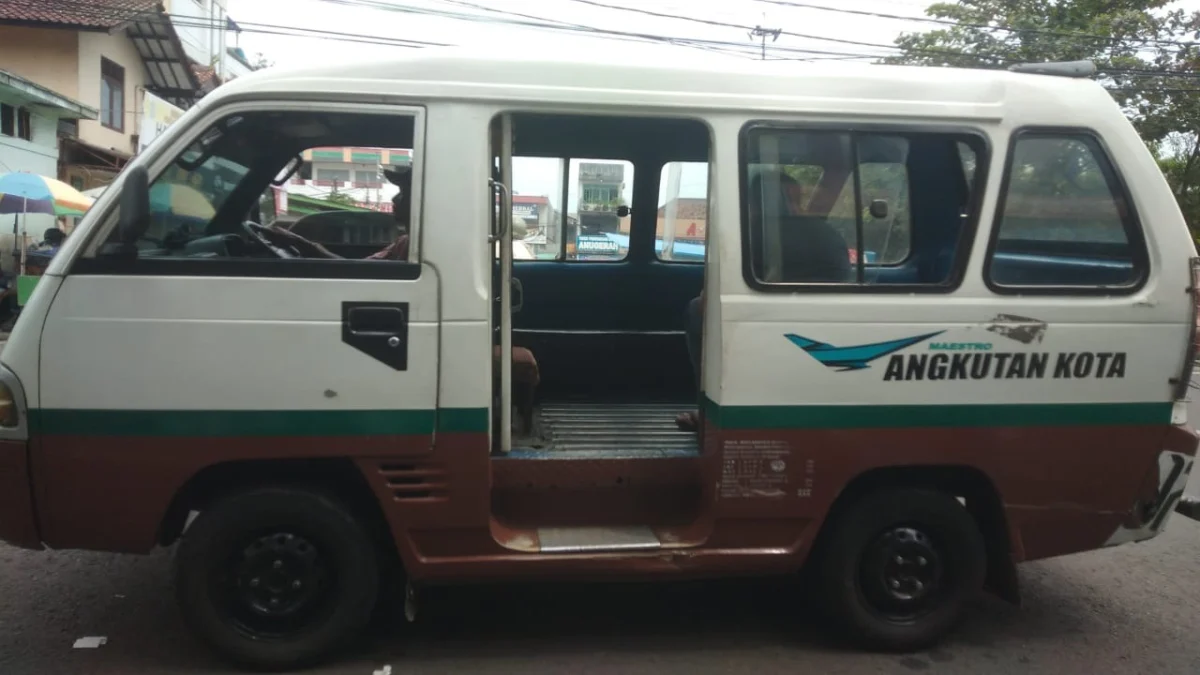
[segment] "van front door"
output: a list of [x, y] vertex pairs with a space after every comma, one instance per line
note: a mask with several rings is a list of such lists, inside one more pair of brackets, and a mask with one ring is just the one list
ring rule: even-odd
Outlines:
[[[179, 488], [200, 471], [224, 462], [287, 459], [377, 460], [430, 454], [437, 420], [438, 277], [420, 263], [414, 216], [419, 213], [423, 113], [417, 108], [305, 105], [230, 106], [212, 115], [148, 163], [151, 223], [130, 242], [113, 223], [100, 230], [63, 280], [45, 323], [35, 457], [44, 538], [48, 545], [135, 551], [151, 548], [164, 511]], [[294, 229], [244, 222], [264, 194], [278, 197], [267, 201]], [[311, 212], [336, 221], [340, 240], [321, 236], [322, 228], [298, 228]], [[278, 184], [279, 172], [299, 153], [309, 165], [287, 187]], [[137, 500], [114, 497], [120, 489], [138, 493]]]

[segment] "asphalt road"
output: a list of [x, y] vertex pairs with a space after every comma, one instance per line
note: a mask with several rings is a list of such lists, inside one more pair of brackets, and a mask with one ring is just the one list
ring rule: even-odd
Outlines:
[[[791, 585], [777, 580], [675, 585], [589, 585], [442, 589], [424, 594], [417, 624], [384, 623], [342, 659], [312, 673], [370, 675], [390, 665], [393, 673], [624, 673], [957, 673], [987, 674], [1200, 673], [1200, 524], [1175, 515], [1166, 533], [1151, 542], [1024, 565], [1020, 572], [1025, 604], [1020, 609], [985, 597], [973, 604], [962, 628], [938, 650], [906, 656], [865, 654], [848, 650], [820, 629]], [[72, 552], [33, 553], [0, 546], [0, 672], [4, 675], [46, 674], [235, 673], [192, 640], [183, 627], [171, 593], [169, 551], [142, 558]], [[73, 641], [83, 636], [106, 636], [108, 643], [95, 650], [72, 649]], [[1200, 496], [1200, 479], [1193, 478], [1190, 491]]]

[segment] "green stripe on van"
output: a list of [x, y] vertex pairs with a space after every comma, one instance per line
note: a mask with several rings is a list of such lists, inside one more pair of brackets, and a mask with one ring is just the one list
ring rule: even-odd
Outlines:
[[36, 433], [64, 435], [229, 437], [410, 435], [432, 434], [436, 425], [441, 432], [487, 433], [487, 409], [480, 409], [315, 411], [168, 411], [120, 410], [43, 409], [31, 411], [31, 429]]
[[[445, 408], [432, 410], [288, 411], [178, 411], [44, 409], [30, 411], [31, 430], [35, 433], [62, 435], [228, 437], [415, 435], [441, 433], [488, 433], [488, 410], [484, 408]], [[710, 400], [705, 400], [708, 419], [722, 429], [846, 429], [1146, 425], [1170, 424], [1171, 403], [940, 405], [718, 406]]]
[[1145, 425], [1170, 424], [1172, 403], [1018, 404], [958, 405], [875, 405], [785, 406], [719, 406], [706, 398], [706, 415], [715, 425], [724, 429], [840, 429], [992, 427]]

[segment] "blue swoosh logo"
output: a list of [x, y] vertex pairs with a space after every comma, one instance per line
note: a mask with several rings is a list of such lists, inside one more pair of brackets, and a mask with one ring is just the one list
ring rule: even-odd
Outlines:
[[878, 343], [842, 347], [838, 347], [794, 334], [785, 334], [786, 338], [812, 356], [823, 365], [841, 372], [866, 369], [872, 361], [939, 335], [945, 331], [939, 331], [932, 333]]

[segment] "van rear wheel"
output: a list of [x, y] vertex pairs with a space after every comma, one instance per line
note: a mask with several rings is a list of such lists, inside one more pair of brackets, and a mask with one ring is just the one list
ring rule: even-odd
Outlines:
[[225, 497], [201, 513], [183, 537], [176, 558], [176, 592], [185, 619], [196, 634], [222, 655], [241, 665], [270, 670], [288, 669], [308, 665], [331, 655], [360, 633], [369, 621], [378, 597], [379, 563], [377, 552], [365, 528], [343, 504], [321, 492], [287, 487], [256, 489]]
[[823, 603], [831, 618], [853, 638], [868, 648], [905, 651], [928, 647], [946, 635], [958, 621], [964, 601], [981, 590], [986, 570], [986, 551], [983, 537], [974, 519], [954, 497], [933, 490], [899, 489], [875, 493], [856, 501], [831, 524], [830, 538], [819, 562]]

